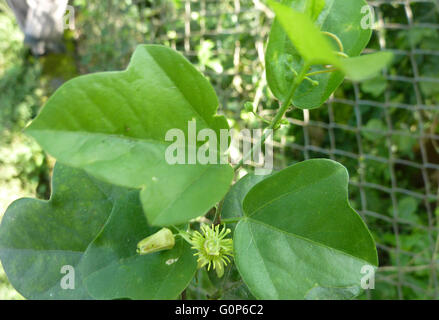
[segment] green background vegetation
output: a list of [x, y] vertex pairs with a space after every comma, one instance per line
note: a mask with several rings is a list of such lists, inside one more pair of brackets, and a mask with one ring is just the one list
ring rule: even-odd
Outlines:
[[[401, 1], [368, 1], [376, 8], [377, 28], [368, 47], [370, 52], [386, 48], [394, 51], [396, 57], [392, 66], [382, 75], [360, 85], [347, 81], [337, 91], [327, 107], [309, 111], [294, 110], [288, 114], [289, 125], [281, 128], [288, 137], [276, 139], [275, 167], [279, 169], [308, 158], [329, 157], [340, 162], [347, 167], [351, 178], [350, 197], [352, 205], [362, 214], [378, 243], [380, 266], [375, 289], [363, 294], [360, 298], [383, 299], [430, 299], [439, 297], [438, 210], [437, 203], [439, 172], [439, 134], [437, 113], [439, 109], [439, 9], [436, 2], [426, 0], [406, 4]], [[199, 1], [174, 0], [72, 1], [76, 12], [76, 28], [65, 32], [65, 53], [34, 58], [23, 44], [23, 36], [4, 0], [0, 0], [0, 217], [12, 201], [20, 197], [35, 196], [46, 199], [50, 193], [50, 174], [54, 163], [33, 140], [21, 132], [60, 84], [78, 75], [92, 72], [124, 69], [136, 45], [140, 43], [159, 43], [178, 49], [205, 74], [214, 85], [220, 100], [220, 109], [231, 121], [234, 128], [259, 128], [263, 123], [244, 109], [245, 102], [252, 102], [263, 116], [274, 115], [276, 104], [263, 78], [264, 50], [271, 21], [260, 2], [251, 0]], [[220, 284], [205, 271], [201, 270], [186, 292], [187, 298], [252, 298], [241, 282], [235, 269], [230, 267]], [[0, 267], [0, 299], [22, 299], [11, 286]]]

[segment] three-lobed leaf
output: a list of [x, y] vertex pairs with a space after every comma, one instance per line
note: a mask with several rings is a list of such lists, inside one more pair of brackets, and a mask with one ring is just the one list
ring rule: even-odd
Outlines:
[[[81, 76], [66, 83], [52, 95], [38, 116], [25, 131], [34, 137], [45, 150], [60, 162], [81, 169], [106, 182], [126, 187], [140, 189], [142, 205], [149, 222], [154, 225], [168, 225], [182, 223], [204, 214], [225, 195], [233, 178], [233, 171], [230, 165], [214, 164], [169, 164], [165, 157], [167, 149], [173, 141], [166, 141], [166, 135], [170, 129], [178, 129], [183, 132], [187, 140], [196, 136], [202, 129], [211, 129], [218, 134], [221, 129], [228, 129], [228, 124], [224, 117], [215, 115], [219, 102], [210, 83], [180, 54], [166, 47], [154, 45], [142, 45], [137, 47], [127, 70], [119, 72], [107, 72]], [[188, 121], [196, 120], [196, 132], [188, 132]]]
[[[53, 192], [49, 201], [23, 198], [13, 202], [6, 211], [0, 226], [0, 259], [10, 282], [24, 297], [31, 299], [91, 299], [83, 285], [83, 275], [78, 269], [87, 248], [103, 227], [111, 212], [119, 194], [127, 192], [121, 188], [115, 188], [99, 181], [89, 176], [81, 170], [73, 169], [57, 164], [54, 169], [53, 180]], [[75, 290], [66, 290], [61, 287], [61, 279], [66, 275], [60, 272], [64, 266], [70, 266], [74, 268]]]
[[[53, 192], [49, 202], [33, 199], [20, 199], [10, 205], [3, 218], [0, 228], [0, 260], [12, 285], [25, 297], [31, 299], [120, 299], [124, 298], [139, 299], [174, 299], [181, 293], [193, 277], [196, 269], [197, 263], [190, 246], [180, 238], [173, 249], [142, 256], [136, 253], [137, 242], [157, 230], [148, 225], [142, 209], [137, 191], [113, 186], [99, 181], [80, 170], [57, 164], [54, 169], [53, 182]], [[68, 287], [62, 287], [63, 277], [68, 277]]]
[[145, 237], [154, 233], [158, 230], [148, 225], [138, 198], [138, 193], [132, 192], [116, 204], [108, 221], [103, 230], [88, 248], [84, 254], [81, 266], [81, 272], [86, 275], [84, 279], [84, 285], [91, 296], [96, 299], [119, 299], [123, 298], [136, 299], [175, 299], [187, 286], [194, 276], [197, 267], [197, 263], [189, 244], [181, 238], [176, 239], [176, 245], [170, 250], [166, 250], [145, 255], [139, 255], [136, 251], [136, 244]]
[[351, 292], [348, 288], [360, 286], [360, 281], [363, 276], [362, 269], [365, 265], [377, 266], [377, 255], [374, 242], [366, 226], [358, 214], [349, 206], [347, 194], [348, 176], [346, 169], [341, 165], [330, 160], [317, 159], [299, 163], [270, 176], [254, 186], [246, 195], [243, 202], [244, 217], [237, 225], [234, 237], [235, 261], [244, 281], [255, 296], [264, 299], [300, 299], [309, 298], [316, 299], [328, 290], [310, 291], [314, 288], [338, 288], [339, 290]]

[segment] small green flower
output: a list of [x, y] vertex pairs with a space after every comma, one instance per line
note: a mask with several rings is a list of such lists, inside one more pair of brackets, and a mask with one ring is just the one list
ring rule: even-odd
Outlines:
[[229, 238], [225, 240], [225, 237], [232, 231], [224, 226], [220, 232], [220, 225], [215, 226], [201, 225], [201, 229], [202, 233], [195, 231], [191, 236], [192, 248], [198, 251], [193, 255], [198, 256], [198, 268], [201, 268], [207, 265], [208, 271], [212, 265], [212, 267], [220, 278], [224, 275], [224, 268], [230, 261], [229, 257], [233, 257], [233, 240]]

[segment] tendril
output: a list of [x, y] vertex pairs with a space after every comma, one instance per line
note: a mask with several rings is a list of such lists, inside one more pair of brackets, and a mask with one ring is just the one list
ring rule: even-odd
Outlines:
[[338, 36], [330, 32], [324, 31], [322, 31], [322, 33], [328, 36], [334, 40], [335, 40], [339, 48], [340, 53], [341, 52], [344, 52], [344, 48], [342, 43]]

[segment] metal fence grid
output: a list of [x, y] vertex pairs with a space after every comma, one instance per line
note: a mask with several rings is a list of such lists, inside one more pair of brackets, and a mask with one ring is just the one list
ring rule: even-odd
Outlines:
[[[421, 39], [438, 36], [439, 30], [439, 3], [434, 0], [368, 0], [375, 10], [376, 26], [367, 52], [390, 50], [396, 55], [396, 63], [380, 77], [381, 88], [375, 96], [361, 84], [346, 81], [323, 108], [307, 111], [294, 110], [287, 115], [291, 125], [288, 136], [275, 140], [275, 164], [278, 169], [304, 159], [324, 157], [339, 161], [348, 168], [350, 175], [350, 196], [353, 204], [370, 227], [377, 241], [381, 265], [377, 275], [376, 290], [367, 291], [367, 298], [439, 298], [438, 270], [439, 262], [439, 227], [437, 211], [439, 184], [439, 133], [437, 129], [439, 105], [439, 72], [428, 66], [439, 65], [439, 40], [427, 42]], [[160, 0], [152, 10], [142, 10], [139, 19], [147, 20], [148, 26], [132, 35], [132, 39], [168, 45], [182, 52], [210, 78], [220, 99], [222, 112], [235, 121], [240, 121], [240, 111], [245, 101], [252, 101], [263, 115], [272, 115], [274, 111], [264, 75], [264, 52], [272, 17], [270, 12], [260, 0]], [[133, 0], [132, 5], [142, 6], [149, 1]], [[108, 11], [105, 24], [110, 25], [113, 13]], [[415, 203], [415, 210], [406, 210], [409, 203]], [[101, 6], [97, 1], [88, 5]], [[207, 49], [203, 58], [203, 44]]]
[[[437, 158], [428, 151], [426, 143], [435, 146], [439, 138], [435, 131], [436, 114], [439, 108], [437, 101], [432, 102], [423, 93], [419, 87], [424, 83], [432, 83], [439, 86], [439, 73], [434, 76], [421, 74], [419, 61], [432, 57], [439, 63], [439, 52], [431, 49], [422, 49], [410, 44], [409, 48], [402, 49], [388, 44], [393, 31], [423, 28], [439, 32], [439, 20], [424, 23], [417, 20], [414, 9], [426, 6], [437, 13], [438, 3], [431, 1], [369, 1], [375, 9], [377, 25], [374, 36], [379, 44], [379, 49], [392, 51], [401, 60], [407, 60], [411, 70], [398, 69], [397, 75], [384, 72], [383, 76], [390, 84], [385, 92], [383, 101], [364, 99], [358, 83], [352, 83], [354, 95], [350, 98], [332, 98], [328, 105], [328, 121], [313, 120], [313, 111], [304, 111], [302, 119], [292, 118], [292, 123], [303, 128], [304, 141], [287, 146], [303, 153], [305, 159], [321, 155], [344, 163], [347, 158], [355, 160], [353, 169], [359, 174], [353, 174], [350, 184], [357, 189], [360, 196], [359, 211], [365, 221], [372, 220], [371, 229], [376, 223], [377, 219], [392, 227], [395, 239], [393, 247], [379, 242], [380, 257], [391, 254], [395, 256], [394, 266], [381, 266], [377, 281], [385, 281], [396, 287], [398, 298], [405, 299], [403, 287], [408, 287], [426, 298], [439, 298], [438, 275], [438, 220], [435, 214], [438, 197], [438, 174], [439, 165]], [[427, 225], [414, 223], [400, 216], [399, 203], [401, 196], [409, 196], [423, 201], [418, 212], [427, 216]], [[406, 234], [419, 229], [428, 233], [428, 244], [427, 251], [416, 252], [404, 250], [400, 240], [400, 233]], [[392, 138], [399, 136], [408, 136], [416, 141], [419, 148], [419, 154], [411, 160], [400, 156]], [[368, 178], [368, 166], [374, 162], [387, 166], [390, 179], [390, 185], [371, 183]], [[372, 209], [370, 203], [375, 200], [368, 197], [369, 189], [375, 190], [390, 198], [392, 206], [391, 216], [382, 212], [377, 212]], [[387, 157], [370, 153], [370, 142], [364, 140], [363, 132], [368, 132], [385, 137], [387, 149]], [[391, 83], [406, 83], [406, 90], [411, 90], [416, 101], [391, 102]], [[363, 116], [363, 108], [378, 108], [386, 127], [376, 129], [365, 127], [366, 120]], [[398, 109], [410, 114], [416, 130], [405, 130], [395, 127], [391, 112]], [[334, 110], [338, 104], [350, 105], [353, 109], [355, 114], [355, 125], [341, 124]], [[404, 175], [405, 170], [419, 170], [419, 179], [422, 186], [411, 189], [399, 185], [399, 177]], [[354, 136], [357, 143], [357, 150], [346, 150], [343, 142], [337, 141], [335, 130], [347, 131]], [[324, 129], [329, 137], [329, 144], [322, 147], [314, 145], [310, 133], [311, 127]], [[407, 274], [418, 272], [425, 269], [430, 273], [428, 287], [418, 286], [414, 281], [407, 280]], [[387, 18], [384, 10], [385, 6], [405, 12], [406, 21], [393, 21]], [[418, 255], [425, 255], [430, 258], [429, 263], [420, 265], [415, 262]], [[404, 258], [410, 258], [411, 263], [403, 263]]]
[[[381, 99], [373, 99], [364, 95], [359, 84], [346, 82], [343, 86], [348, 94], [342, 97], [335, 95], [327, 104], [326, 111], [316, 110], [289, 113], [289, 119], [293, 126], [301, 128], [302, 133], [295, 132], [295, 141], [291, 142], [284, 138], [275, 143], [278, 167], [283, 167], [293, 160], [300, 160], [321, 157], [327, 157], [340, 162], [348, 167], [351, 177], [351, 192], [358, 211], [373, 230], [376, 225], [382, 230], [389, 229], [394, 238], [388, 243], [378, 241], [380, 260], [386, 263], [379, 268], [376, 286], [378, 291], [384, 282], [397, 292], [383, 297], [407, 299], [407, 287], [422, 298], [439, 298], [438, 271], [438, 225], [434, 210], [437, 206], [439, 167], [438, 157], [431, 157], [427, 144], [436, 146], [439, 136], [435, 130], [436, 114], [439, 109], [438, 102], [425, 95], [421, 87], [424, 83], [439, 85], [439, 74], [425, 74], [420, 64], [429, 59], [439, 62], [439, 50], [416, 46], [411, 40], [408, 47], [395, 46], [394, 40], [400, 30], [428, 29], [439, 33], [438, 2], [423, 0], [407, 1], [368, 1], [375, 8], [376, 26], [368, 51], [389, 50], [395, 54], [401, 68], [397, 68], [397, 73], [383, 72], [387, 85]], [[270, 13], [260, 1], [218, 1], [204, 0], [198, 1], [184, 0], [174, 15], [152, 21], [156, 31], [166, 24], [168, 31], [151, 34], [150, 42], [164, 43], [184, 52], [186, 56], [196, 63], [200, 62], [200, 44], [209, 40], [214, 46], [210, 53], [212, 59], [228, 56], [232, 61], [219, 61], [227, 66], [219, 71], [202, 67], [215, 86], [222, 103], [222, 111], [226, 113], [239, 111], [245, 101], [250, 100], [261, 109], [262, 114], [273, 114], [272, 110], [262, 110], [261, 106], [268, 103], [266, 97], [268, 93], [263, 71], [264, 51], [270, 24]], [[415, 213], [427, 216], [417, 223], [400, 215], [400, 202], [407, 196], [421, 201]], [[401, 238], [414, 232], [425, 235], [428, 240], [425, 247], [420, 250], [406, 249], [401, 243]], [[412, 157], [401, 156], [395, 146], [394, 137], [408, 137], [415, 140], [416, 155]], [[369, 170], [380, 166], [386, 169], [388, 177], [381, 182], [370, 182]], [[400, 177], [407, 171], [419, 177], [414, 189], [399, 184]], [[377, 127], [366, 125], [371, 119], [366, 117], [374, 107], [384, 126]], [[384, 199], [390, 199], [390, 212], [379, 212], [372, 203]], [[375, 152], [373, 138], [385, 140], [386, 152]], [[405, 126], [395, 122], [394, 115], [408, 117], [410, 125]], [[344, 114], [349, 107], [354, 116], [354, 122], [346, 121]], [[402, 98], [395, 102], [395, 91], [395, 87], [402, 92]], [[373, 299], [375, 294], [369, 291], [366, 296]], [[389, 11], [399, 13], [389, 17]], [[423, 277], [429, 278], [426, 282], [419, 281]], [[344, 112], [337, 112], [341, 105]], [[365, 139], [368, 133], [373, 139]], [[426, 11], [429, 17], [424, 21]], [[354, 143], [346, 143], [350, 138]]]

